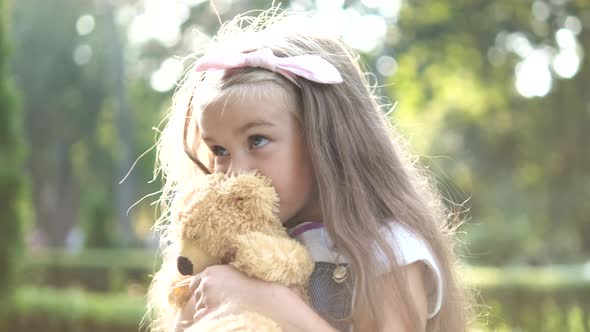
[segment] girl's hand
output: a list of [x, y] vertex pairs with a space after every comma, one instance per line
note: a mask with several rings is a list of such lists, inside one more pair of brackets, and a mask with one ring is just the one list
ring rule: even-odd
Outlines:
[[[181, 331], [209, 314], [213, 313], [217, 316], [240, 313], [246, 311], [258, 312], [274, 320], [285, 332], [296, 331], [333, 331], [329, 325], [324, 321], [292, 291], [286, 287], [278, 284], [264, 282], [247, 276], [229, 265], [215, 265], [208, 268], [192, 278], [190, 288], [193, 295], [187, 304], [177, 316], [176, 331]], [[223, 307], [222, 312], [214, 311]], [[187, 323], [181, 324], [184, 319]], [[300, 326], [304, 323], [308, 326]]]
[[174, 324], [174, 331], [179, 332], [189, 327], [209, 313], [213, 312], [223, 306], [223, 312], [214, 312], [218, 315], [226, 315], [239, 312], [248, 308], [248, 298], [253, 296], [256, 280], [249, 278], [232, 267], [228, 265], [215, 265], [205, 269], [203, 272], [192, 277], [190, 281], [189, 291], [192, 295], [182, 309], [177, 313]]
[[203, 272], [193, 277], [190, 285], [190, 289], [194, 296], [196, 304], [194, 308], [195, 312], [193, 318], [194, 322], [198, 321], [206, 315], [223, 307], [223, 315], [233, 314], [245, 311], [253, 311], [260, 312], [264, 310], [264, 302], [265, 292], [269, 291], [272, 285], [249, 277], [229, 265], [215, 265], [205, 269]]
[[182, 332], [193, 324], [193, 317], [195, 313], [195, 308], [196, 302], [194, 296], [191, 296], [187, 302], [184, 306], [176, 315], [174, 322], [173, 328], [172, 332]]

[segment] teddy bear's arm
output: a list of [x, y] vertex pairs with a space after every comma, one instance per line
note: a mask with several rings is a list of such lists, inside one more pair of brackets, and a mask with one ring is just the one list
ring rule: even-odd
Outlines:
[[314, 264], [309, 254], [305, 248], [295, 240], [289, 238], [273, 236], [257, 232], [253, 232], [236, 236], [236, 247], [235, 258], [230, 264], [239, 270], [252, 277], [265, 281], [279, 283], [288, 286], [306, 286], [314, 268]]

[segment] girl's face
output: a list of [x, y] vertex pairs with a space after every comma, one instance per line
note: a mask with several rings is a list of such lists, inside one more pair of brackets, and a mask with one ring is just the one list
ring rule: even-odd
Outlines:
[[282, 223], [296, 224], [300, 222], [320, 219], [319, 204], [314, 188], [312, 168], [301, 127], [283, 93], [278, 87], [269, 87], [264, 95], [223, 99], [211, 105], [201, 113], [198, 122], [200, 135], [214, 156], [214, 171], [229, 174], [235, 174], [241, 171], [257, 170], [270, 179], [278, 194], [280, 201], [278, 215]]

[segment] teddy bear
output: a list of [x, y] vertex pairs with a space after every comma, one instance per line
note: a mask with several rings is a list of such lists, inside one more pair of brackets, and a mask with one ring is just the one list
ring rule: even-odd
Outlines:
[[[264, 281], [283, 284], [293, 290], [305, 301], [309, 301], [307, 289], [314, 267], [314, 263], [306, 249], [298, 242], [290, 238], [277, 215], [279, 198], [269, 179], [254, 171], [233, 176], [216, 173], [206, 175], [193, 183], [189, 183], [177, 195], [173, 204], [173, 221], [180, 247], [177, 262], [178, 273], [168, 297], [171, 304], [177, 308], [182, 308], [191, 295], [187, 285], [190, 277], [199, 273], [209, 266], [217, 264], [229, 264], [247, 275]], [[252, 312], [245, 312], [239, 314], [227, 315], [194, 324], [188, 331], [281, 331], [278, 325], [270, 319], [260, 314]]]

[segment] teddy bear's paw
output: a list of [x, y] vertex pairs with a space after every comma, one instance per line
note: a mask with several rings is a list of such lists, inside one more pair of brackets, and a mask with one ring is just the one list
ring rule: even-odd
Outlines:
[[252, 312], [243, 312], [245, 313], [226, 315], [228, 316], [219, 317], [214, 314], [209, 314], [192, 326], [185, 330], [185, 332], [228, 332], [232, 331], [247, 332], [281, 332], [282, 330], [276, 322], [260, 314]]
[[250, 276], [268, 282], [275, 282], [288, 286], [303, 285], [307, 285], [309, 279], [314, 268], [313, 260], [305, 248], [299, 243], [293, 239], [273, 236], [257, 232], [253, 232], [236, 236], [236, 253], [235, 258], [231, 265]]
[[187, 278], [177, 283], [171, 285], [168, 291], [168, 300], [171, 305], [176, 308], [182, 308], [186, 303], [189, 299], [191, 295], [189, 287], [190, 279]]

